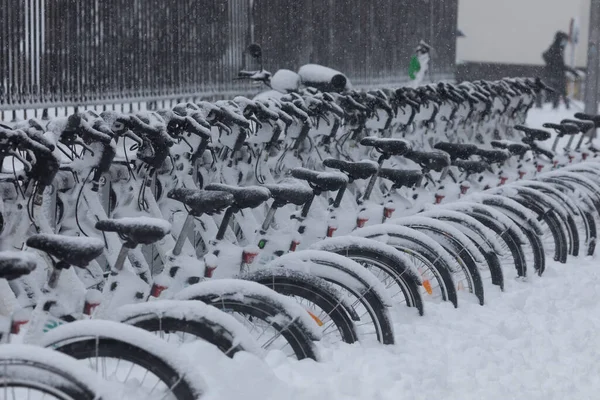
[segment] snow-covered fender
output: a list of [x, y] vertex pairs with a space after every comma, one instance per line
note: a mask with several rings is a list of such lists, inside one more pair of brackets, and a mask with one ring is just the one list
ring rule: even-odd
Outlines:
[[465, 269], [469, 275], [473, 288], [473, 292], [478, 298], [481, 305], [484, 305], [484, 291], [480, 271], [479, 273], [478, 264], [486, 263], [486, 260], [469, 238], [456, 228], [448, 223], [428, 217], [416, 215], [415, 216], [403, 217], [391, 220], [389, 223], [397, 224], [421, 231], [429, 232], [433, 233], [433, 238], [445, 248], [445, 244], [439, 241], [445, 241], [450, 249], [451, 254], [455, 253], [456, 257], [460, 260], [461, 268]]
[[409, 258], [393, 247], [375, 240], [353, 236], [342, 236], [338, 237], [328, 238], [312, 245], [311, 249], [328, 251], [339, 254], [354, 260], [365, 258], [373, 260], [383, 264], [394, 271], [394, 275], [405, 281], [408, 287], [415, 286], [415, 290], [410, 293], [404, 293], [408, 305], [417, 308], [421, 316], [424, 313], [422, 299], [417, 287], [422, 285], [421, 277]]

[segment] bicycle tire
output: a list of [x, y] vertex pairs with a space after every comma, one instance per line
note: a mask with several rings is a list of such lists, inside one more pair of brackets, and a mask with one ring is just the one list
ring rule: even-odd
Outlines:
[[312, 275], [284, 268], [268, 268], [245, 274], [238, 276], [239, 279], [247, 280], [259, 283], [283, 295], [300, 297], [310, 302], [315, 304], [325, 312], [331, 320], [340, 334], [343, 342], [348, 343], [353, 343], [358, 340], [358, 336], [354, 322], [348, 311], [348, 307], [344, 305], [344, 301], [342, 297], [334, 287], [323, 280]]
[[103, 357], [124, 360], [141, 367], [155, 375], [171, 392], [179, 400], [194, 400], [200, 398], [204, 392], [203, 381], [200, 377], [192, 375], [186, 367], [187, 363], [175, 356], [170, 345], [148, 332], [130, 325], [104, 320], [81, 320], [58, 326], [45, 334], [41, 339], [41, 343], [44, 347], [48, 347], [79, 360]]
[[458, 202], [445, 205], [444, 208], [448, 208], [457, 211], [462, 212], [473, 217], [490, 229], [495, 232], [499, 240], [503, 241], [510, 253], [513, 265], [517, 272], [518, 277], [527, 277], [527, 266], [522, 248], [522, 240], [526, 239], [516, 225], [512, 220], [494, 208], [477, 203], [469, 202]]
[[[478, 251], [475, 246], [472, 246], [471, 241], [459, 230], [444, 222], [427, 217], [418, 216], [414, 217], [401, 218], [390, 222], [397, 223], [427, 234], [439, 243], [448, 253], [452, 255], [469, 281], [470, 291], [476, 296], [479, 301], [480, 305], [485, 305], [483, 283], [477, 266], [478, 262], [476, 259]], [[480, 253], [481, 261], [486, 260]], [[435, 221], [435, 226], [432, 226], [431, 220]], [[443, 229], [440, 225], [444, 225]]]
[[502, 253], [502, 249], [497, 246], [495, 235], [493, 231], [471, 216], [464, 213], [445, 209], [438, 208], [428, 212], [422, 213], [423, 216], [433, 218], [450, 224], [461, 231], [469, 238], [483, 256], [489, 268], [491, 281], [493, 285], [499, 286], [502, 291], [504, 290], [504, 278], [502, 269], [498, 255]]
[[[359, 264], [347, 258], [337, 254], [325, 251], [307, 249], [300, 252], [289, 253], [272, 261], [266, 267], [278, 267], [310, 269], [310, 273], [346, 290], [362, 304], [372, 321], [378, 341], [384, 344], [395, 344], [395, 339], [391, 317], [387, 309], [393, 302], [385, 300], [385, 293], [379, 280]], [[302, 260], [299, 266], [298, 260]], [[316, 268], [311, 268], [312, 264]]]
[[402, 292], [407, 306], [416, 308], [421, 316], [424, 315], [423, 301], [419, 288], [422, 284], [417, 272], [411, 262], [403, 254], [393, 247], [374, 240], [349, 236], [343, 236], [341, 237], [329, 238], [313, 245], [311, 248], [322, 250], [330, 251], [348, 258], [368, 268], [379, 269], [392, 278]]
[[351, 234], [372, 239], [387, 236], [384, 242], [402, 252], [414, 257], [425, 264], [437, 281], [440, 286], [442, 300], [451, 302], [456, 307], [458, 307], [458, 301], [456, 289], [452, 275], [452, 267], [445, 259], [445, 257], [451, 257], [444, 249], [425, 235], [412, 229], [395, 225], [382, 224], [356, 230]]
[[297, 359], [311, 358], [318, 361], [318, 354], [313, 341], [320, 339], [320, 335], [314, 328], [315, 323], [304, 309], [292, 300], [258, 283], [239, 279], [220, 279], [203, 281], [190, 286], [176, 294], [175, 299], [182, 300], [198, 300], [229, 313], [236, 313], [263, 321], [278, 331], [279, 335], [285, 339], [292, 349]]
[[98, 383], [91, 371], [81, 367], [80, 363], [68, 356], [52, 350], [30, 345], [5, 344], [0, 346], [0, 388], [25, 388], [51, 395], [58, 399], [65, 400], [79, 399], [84, 400], [98, 400], [102, 398]]
[[241, 324], [228, 314], [219, 311], [200, 302], [179, 300], [159, 300], [152, 302], [126, 305], [116, 309], [111, 319], [121, 323], [129, 324], [153, 333], [176, 333], [187, 334], [210, 343], [214, 345], [226, 355], [232, 357], [240, 351], [246, 351], [261, 356], [257, 344]]

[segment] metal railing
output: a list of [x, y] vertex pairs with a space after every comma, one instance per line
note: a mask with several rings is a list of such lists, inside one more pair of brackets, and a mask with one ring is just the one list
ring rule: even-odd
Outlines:
[[266, 69], [273, 71], [283, 67], [294, 70], [308, 62], [323, 64], [342, 71], [358, 86], [405, 82], [410, 54], [421, 39], [428, 41], [436, 50], [432, 66], [432, 76], [439, 78], [453, 77], [454, 72], [457, 0], [169, 0], [0, 0], [0, 110], [9, 110], [140, 102], [152, 104], [162, 99], [216, 97], [225, 93], [249, 93], [255, 89], [246, 83], [233, 80], [239, 70], [249, 62], [243, 51], [250, 42], [257, 42], [263, 46]]

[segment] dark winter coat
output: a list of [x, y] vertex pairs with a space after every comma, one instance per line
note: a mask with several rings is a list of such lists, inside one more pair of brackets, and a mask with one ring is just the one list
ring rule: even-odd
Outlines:
[[568, 37], [564, 32], [557, 32], [553, 43], [542, 55], [546, 64], [544, 70], [544, 76], [548, 84], [554, 88], [559, 93], [566, 93], [566, 86], [567, 82], [565, 72], [573, 70], [564, 63], [564, 42]]

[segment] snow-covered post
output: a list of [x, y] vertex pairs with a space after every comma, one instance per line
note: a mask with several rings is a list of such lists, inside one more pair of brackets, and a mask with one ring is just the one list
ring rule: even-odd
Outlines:
[[[593, 115], [598, 114], [598, 103], [600, 55], [599, 51], [600, 45], [600, 0], [591, 0], [589, 37], [588, 46], [587, 74], [585, 96], [585, 113]], [[595, 137], [596, 131], [595, 129], [588, 133], [591, 137]]]

